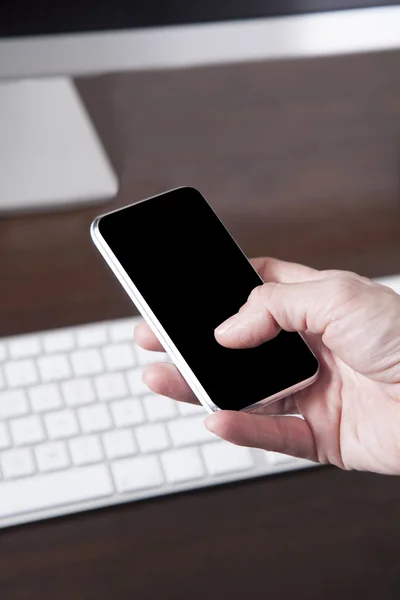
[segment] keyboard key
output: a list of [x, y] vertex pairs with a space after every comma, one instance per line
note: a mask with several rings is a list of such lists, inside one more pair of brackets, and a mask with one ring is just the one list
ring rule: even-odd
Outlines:
[[96, 349], [89, 349], [72, 352], [71, 356], [71, 360], [75, 376], [79, 377], [80, 376], [91, 375], [103, 372], [104, 370], [104, 366], [100, 351]]
[[104, 326], [98, 325], [82, 328], [77, 330], [76, 336], [77, 342], [78, 347], [83, 348], [94, 347], [101, 346], [106, 344], [108, 339], [107, 330]]
[[43, 356], [38, 359], [38, 365], [41, 377], [44, 382], [58, 381], [59, 380], [70, 378], [72, 374], [69, 362], [67, 356], [60, 353], [59, 355]]
[[103, 451], [100, 442], [99, 437], [94, 435], [84, 436], [75, 438], [69, 442], [69, 449], [74, 464], [78, 466], [101, 461], [103, 458]]
[[107, 405], [96, 405], [94, 406], [86, 407], [79, 410], [78, 414], [81, 427], [84, 433], [93, 433], [109, 429], [112, 425], [111, 417]]
[[44, 417], [46, 429], [50, 439], [59, 439], [72, 436], [77, 434], [79, 430], [77, 420], [73, 411], [67, 409], [46, 414]]
[[117, 427], [125, 427], [135, 425], [144, 421], [144, 413], [141, 405], [138, 400], [122, 400], [118, 401], [114, 401], [111, 405], [111, 408], [115, 425]]
[[0, 390], [4, 388], [5, 386], [5, 380], [3, 374], [2, 368], [0, 366]]
[[48, 443], [42, 444], [35, 447], [35, 452], [36, 460], [38, 465], [39, 471], [44, 472], [62, 469], [69, 466], [69, 459], [65, 443], [63, 442], [50, 442]]
[[113, 342], [121, 342], [128, 341], [132, 343], [135, 324], [135, 319], [128, 319], [126, 320], [120, 321], [110, 325], [109, 329], [110, 337]]
[[18, 359], [32, 357], [39, 355], [41, 351], [41, 347], [39, 339], [37, 336], [21, 336], [9, 342], [9, 351], [10, 357], [14, 359]]
[[169, 398], [162, 396], [154, 394], [148, 394], [142, 399], [146, 415], [149, 421], [159, 421], [169, 419], [175, 417], [177, 413], [176, 402]]
[[136, 438], [138, 442], [139, 448], [142, 453], [154, 452], [164, 450], [170, 446], [170, 443], [166, 429], [164, 424], [159, 423], [155, 424], [149, 424], [136, 427], [135, 432]]
[[155, 487], [159, 486], [163, 484], [163, 475], [160, 466], [156, 457], [152, 456], [129, 458], [116, 461], [111, 466], [114, 479], [117, 490], [121, 493]]
[[218, 440], [219, 438], [207, 430], [204, 424], [204, 416], [194, 417], [181, 418], [178, 420], [172, 421], [168, 423], [168, 428], [172, 441], [175, 446], [183, 446]]
[[[20, 449], [14, 449], [3, 452], [1, 456], [1, 466], [4, 477], [7, 478], [22, 477], [31, 474], [35, 471], [35, 466], [31, 450], [26, 448], [22, 448]], [[3, 495], [4, 487], [3, 484], [1, 487], [0, 502]]]
[[135, 358], [133, 350], [133, 344], [119, 344], [117, 345], [110, 345], [103, 348], [103, 354], [106, 365], [108, 371], [115, 371], [127, 369], [133, 367], [135, 364]]
[[133, 396], [136, 396], [145, 394], [149, 394], [149, 389], [143, 380], [143, 369], [135, 369], [127, 372], [126, 375], [130, 391]]
[[28, 399], [24, 390], [11, 390], [0, 392], [0, 419], [6, 419], [12, 417], [19, 416], [27, 413], [29, 409]]
[[202, 415], [206, 418], [207, 413], [206, 409], [201, 405], [199, 404], [195, 404], [184, 402], [178, 402], [177, 404], [180, 415], [184, 416], [197, 415]]
[[45, 436], [41, 420], [37, 415], [31, 415], [26, 417], [15, 419], [10, 421], [10, 428], [13, 441], [16, 446], [38, 443], [42, 441]]
[[199, 452], [196, 448], [185, 449], [168, 451], [161, 455], [161, 459], [166, 478], [169, 483], [175, 483], [197, 479], [205, 476], [204, 469]]
[[109, 373], [99, 376], [94, 379], [94, 383], [99, 401], [106, 401], [121, 398], [128, 396], [128, 389], [126, 381], [122, 373]]
[[28, 393], [32, 408], [36, 412], [41, 412], [53, 410], [62, 407], [62, 399], [60, 391], [57, 384], [50, 383], [48, 384], [43, 384], [29, 388]]
[[66, 352], [72, 350], [75, 346], [74, 338], [72, 332], [66, 331], [61, 331], [59, 332], [54, 332], [48, 333], [43, 336], [43, 345], [45, 352], [50, 354], [54, 354], [62, 352]]
[[107, 467], [103, 465], [94, 465], [78, 469], [61, 471], [15, 481], [6, 482], [2, 484], [0, 498], [0, 517], [4, 517], [73, 503], [93, 500], [98, 498], [110, 496], [113, 492], [113, 485]]
[[96, 394], [92, 382], [88, 379], [81, 378], [79, 379], [74, 379], [62, 383], [62, 390], [66, 405], [72, 407], [85, 405], [96, 401]]
[[4, 449], [9, 447], [11, 443], [6, 424], [0, 421], [0, 450]]
[[227, 442], [223, 441], [219, 443], [206, 444], [200, 448], [207, 470], [210, 475], [221, 475], [234, 472], [248, 470], [254, 466], [254, 462], [250, 448], [244, 447], [236, 446]]
[[4, 363], [4, 370], [6, 381], [9, 387], [20, 387], [30, 385], [36, 383], [38, 379], [38, 375], [33, 360], [22, 360]]
[[136, 453], [136, 447], [132, 432], [126, 429], [127, 430], [119, 430], [106, 433], [102, 436], [103, 443], [107, 457], [110, 459], [120, 458], [132, 455]]

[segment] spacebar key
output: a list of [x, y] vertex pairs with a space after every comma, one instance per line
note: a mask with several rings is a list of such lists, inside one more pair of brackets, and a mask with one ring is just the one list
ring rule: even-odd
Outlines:
[[97, 465], [69, 471], [65, 471], [0, 483], [0, 518], [31, 511], [49, 509], [58, 505], [67, 504], [90, 500], [111, 495], [113, 491], [113, 485], [107, 468], [103, 465]]

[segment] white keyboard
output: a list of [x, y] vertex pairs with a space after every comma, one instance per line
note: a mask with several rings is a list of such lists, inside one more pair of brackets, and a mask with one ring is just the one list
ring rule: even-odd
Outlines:
[[[142, 381], [142, 370], [146, 364], [159, 360], [166, 360], [166, 356], [144, 351], [133, 343], [133, 330], [139, 318], [127, 319], [9, 338], [0, 340], [0, 527], [197, 488], [311, 466], [315, 464], [275, 453], [234, 446], [209, 433], [204, 426], [205, 411], [202, 407], [178, 403], [151, 393]], [[400, 293], [400, 276], [381, 280]]]

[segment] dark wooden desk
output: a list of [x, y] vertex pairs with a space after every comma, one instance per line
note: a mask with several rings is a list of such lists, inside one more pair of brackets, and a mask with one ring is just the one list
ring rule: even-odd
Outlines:
[[[112, 75], [79, 81], [79, 87], [122, 179], [121, 192], [113, 207], [184, 183], [198, 186], [208, 197], [248, 254], [270, 254], [322, 267], [348, 268], [373, 276], [400, 272], [400, 52], [375, 55], [201, 69], [190, 71]], [[347, 472], [324, 468], [191, 493], [0, 531], [0, 597], [5, 600], [211, 599], [278, 598], [398, 598], [400, 594], [400, 479]], [[92, 207], [64, 213], [19, 217], [0, 221], [0, 333], [6, 335], [132, 314], [131, 305], [92, 249], [88, 229], [92, 217], [102, 209]]]

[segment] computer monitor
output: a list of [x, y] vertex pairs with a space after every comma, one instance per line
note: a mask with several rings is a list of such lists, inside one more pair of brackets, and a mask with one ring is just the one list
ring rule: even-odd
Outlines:
[[0, 6], [0, 207], [0, 211], [45, 207], [67, 206], [84, 202], [106, 200], [117, 193], [117, 179], [71, 80], [70, 76], [128, 70], [172, 68], [209, 64], [325, 55], [342, 53], [387, 50], [400, 47], [400, 2], [356, 0], [220, 0], [204, 0], [198, 3], [184, 0], [149, 0], [144, 3], [128, 3], [121, 0], [106, 1], [72, 0], [68, 3], [7, 1]]

